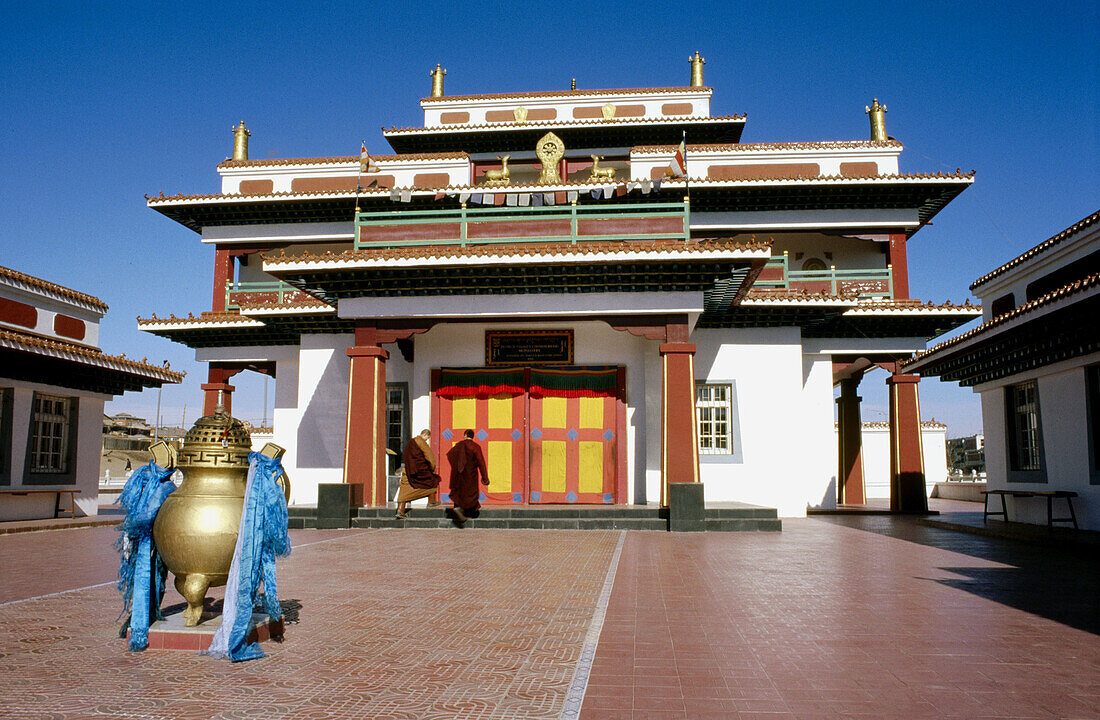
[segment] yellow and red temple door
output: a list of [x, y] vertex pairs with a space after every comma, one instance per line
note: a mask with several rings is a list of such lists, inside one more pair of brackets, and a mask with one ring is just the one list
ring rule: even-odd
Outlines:
[[624, 371], [616, 367], [569, 367], [557, 368], [506, 368], [444, 369], [433, 373], [433, 444], [439, 460], [445, 502], [449, 493], [449, 467], [445, 454], [470, 428], [485, 453], [491, 486], [482, 489], [481, 503], [494, 504], [559, 503], [608, 504], [625, 501], [625, 408], [623, 400]]

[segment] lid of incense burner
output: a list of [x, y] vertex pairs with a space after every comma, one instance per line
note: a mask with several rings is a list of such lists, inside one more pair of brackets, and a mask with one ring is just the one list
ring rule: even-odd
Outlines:
[[182, 448], [179, 453], [178, 465], [182, 467], [248, 467], [248, 456], [251, 450], [251, 440], [250, 433], [241, 421], [230, 416], [223, 406], [218, 406], [213, 414], [199, 418], [185, 436]]

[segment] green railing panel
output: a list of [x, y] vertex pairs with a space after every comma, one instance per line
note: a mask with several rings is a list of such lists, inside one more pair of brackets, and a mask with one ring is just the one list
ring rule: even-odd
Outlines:
[[280, 281], [250, 282], [237, 282], [227, 281], [225, 295], [225, 310], [236, 310], [240, 308], [239, 304], [233, 302], [234, 296], [245, 294], [272, 293], [276, 297], [278, 304], [282, 304], [287, 294], [301, 292], [290, 284]]
[[[403, 247], [410, 246], [527, 243], [598, 240], [640, 240], [662, 238], [687, 239], [690, 235], [690, 217], [688, 205], [684, 203], [621, 204], [610, 207], [606, 205], [583, 205], [575, 203], [545, 206], [519, 206], [465, 207], [454, 209], [359, 212], [355, 216], [356, 231], [355, 248]], [[630, 233], [580, 234], [579, 221], [643, 219], [673, 218], [683, 219], [683, 230], [656, 233]], [[570, 234], [470, 237], [469, 224], [486, 225], [499, 223], [569, 219]], [[438, 237], [409, 240], [361, 240], [360, 227], [423, 227], [455, 225], [453, 236], [443, 233]]]
[[844, 284], [859, 283], [884, 283], [885, 291], [865, 290], [858, 295], [869, 297], [893, 297], [893, 275], [891, 266], [881, 269], [855, 269], [839, 270], [835, 268], [807, 271], [790, 270], [786, 252], [783, 257], [770, 259], [765, 267], [765, 271], [770, 268], [779, 268], [780, 278], [769, 277], [756, 280], [755, 287], [791, 289], [793, 285], [808, 283], [828, 283], [831, 294], [836, 295]]

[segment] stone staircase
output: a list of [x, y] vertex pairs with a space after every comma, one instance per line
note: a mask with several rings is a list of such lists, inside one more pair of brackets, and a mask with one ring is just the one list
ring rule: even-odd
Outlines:
[[[464, 527], [471, 529], [554, 529], [637, 530], [667, 531], [669, 527], [669, 511], [656, 505], [598, 506], [578, 506], [547, 505], [510, 507], [482, 506], [479, 517], [468, 520]], [[745, 531], [780, 531], [782, 527], [775, 509], [739, 503], [717, 503], [706, 507], [705, 517], [698, 530], [718, 532]], [[458, 529], [442, 508], [411, 507], [406, 520], [395, 519], [395, 505], [384, 507], [363, 507], [350, 509], [350, 526], [357, 528], [413, 528]], [[318, 526], [316, 508], [309, 506], [290, 507], [290, 528], [311, 528]]]

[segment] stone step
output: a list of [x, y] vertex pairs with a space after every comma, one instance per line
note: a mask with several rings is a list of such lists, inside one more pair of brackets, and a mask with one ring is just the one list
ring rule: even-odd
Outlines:
[[[481, 517], [528, 519], [620, 518], [624, 519], [655, 518], [667, 519], [668, 515], [667, 509], [643, 506], [634, 507], [628, 506], [528, 506], [515, 507], [481, 506]], [[358, 508], [354, 516], [362, 519], [383, 518], [392, 517], [395, 513], [395, 507]], [[431, 517], [439, 514], [443, 508], [426, 508], [421, 506], [408, 508], [409, 517]]]
[[[655, 505], [639, 506], [591, 506], [530, 505], [526, 506], [484, 506], [478, 517], [467, 522], [465, 527], [488, 529], [583, 529], [668, 531], [669, 510]], [[759, 531], [781, 531], [782, 525], [775, 509], [739, 503], [721, 503], [706, 507], [705, 517], [699, 530], [718, 532]], [[408, 508], [408, 520], [395, 519], [395, 505], [384, 507], [362, 507], [349, 509], [350, 526], [358, 528], [456, 528], [455, 523], [447, 516], [445, 507], [427, 508], [421, 506]], [[289, 527], [295, 529], [318, 527], [315, 507], [298, 506], [290, 508]]]
[[731, 519], [778, 519], [777, 509], [773, 508], [747, 506], [740, 508], [712, 507], [706, 507], [706, 518], [709, 520], [714, 519], [718, 520]]
[[[532, 529], [555, 530], [640, 530], [667, 531], [667, 521], [657, 518], [642, 519], [632, 518], [614, 518], [592, 519], [564, 518], [502, 518], [486, 517], [484, 514], [478, 518], [469, 520], [464, 524], [463, 529]], [[404, 521], [395, 519], [392, 515], [387, 518], [356, 518], [351, 525], [357, 528], [413, 528], [458, 529], [457, 525], [451, 520], [444, 517], [426, 518], [410, 518]]]

